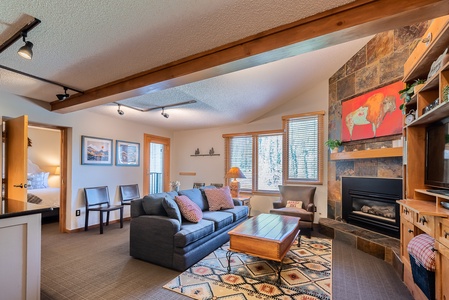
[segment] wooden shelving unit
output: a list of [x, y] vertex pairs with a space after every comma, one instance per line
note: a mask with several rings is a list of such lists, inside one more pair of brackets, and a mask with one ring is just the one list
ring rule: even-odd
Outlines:
[[330, 158], [332, 160], [343, 160], [366, 159], [373, 158], [396, 157], [402, 157], [403, 153], [403, 147], [397, 147], [395, 148], [382, 148], [378, 149], [362, 150], [349, 152], [331, 153]]

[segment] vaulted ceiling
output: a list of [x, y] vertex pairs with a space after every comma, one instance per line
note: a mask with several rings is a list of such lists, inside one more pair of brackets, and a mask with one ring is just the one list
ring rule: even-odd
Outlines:
[[[225, 0], [109, 1], [105, 0], [51, 1], [3, 0], [0, 4], [0, 45], [34, 17], [42, 22], [28, 33], [27, 40], [34, 43], [32, 60], [24, 60], [15, 53], [24, 44], [20, 39], [0, 54], [0, 65], [56, 82], [68, 87], [71, 97], [63, 101], [57, 101], [56, 95], [64, 92], [60, 86], [50, 84], [0, 68], [0, 90], [37, 100], [50, 110], [61, 113], [85, 109], [151, 125], [174, 129], [184, 129], [248, 123], [306, 90], [315, 82], [325, 80], [366, 43], [372, 34], [449, 13], [448, 1], [426, 0], [361, 0], [307, 1], [277, 0]], [[123, 107], [124, 115], [118, 115], [116, 102], [141, 108], [167, 105], [195, 99], [195, 104], [166, 109], [169, 119], [160, 116], [161, 111], [142, 112]], [[69, 88], [85, 92], [78, 94]]]

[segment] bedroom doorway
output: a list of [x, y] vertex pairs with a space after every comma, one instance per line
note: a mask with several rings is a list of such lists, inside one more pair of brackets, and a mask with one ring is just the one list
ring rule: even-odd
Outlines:
[[170, 166], [170, 140], [171, 139], [152, 135], [146, 134], [144, 136], [144, 180], [143, 191], [145, 195], [169, 190]]

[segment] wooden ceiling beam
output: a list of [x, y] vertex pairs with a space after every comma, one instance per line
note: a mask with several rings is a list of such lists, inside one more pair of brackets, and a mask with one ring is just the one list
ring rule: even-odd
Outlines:
[[449, 0], [358, 0], [351, 3], [295, 22], [262, 32], [253, 36], [155, 68], [134, 75], [90, 89], [81, 94], [76, 94], [64, 101], [55, 101], [51, 103], [51, 111], [65, 113], [125, 99], [221, 75], [304, 53], [320, 49], [396, 28], [435, 18], [449, 13]]

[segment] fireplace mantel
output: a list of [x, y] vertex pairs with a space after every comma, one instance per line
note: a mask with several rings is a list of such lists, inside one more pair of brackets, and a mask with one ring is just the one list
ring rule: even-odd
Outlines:
[[373, 158], [396, 157], [402, 157], [403, 153], [403, 147], [396, 147], [394, 148], [383, 148], [377, 149], [363, 150], [348, 152], [331, 153], [330, 160], [344, 160], [365, 159]]

